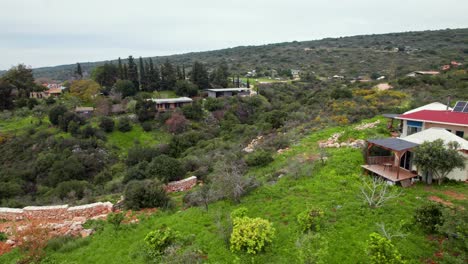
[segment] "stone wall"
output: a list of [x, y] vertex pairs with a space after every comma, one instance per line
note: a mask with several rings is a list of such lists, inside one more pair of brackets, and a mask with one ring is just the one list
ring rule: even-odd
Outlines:
[[186, 191], [192, 189], [197, 183], [197, 177], [195, 176], [191, 176], [191, 177], [184, 179], [180, 181], [171, 182], [166, 185], [166, 192], [171, 193], [171, 192], [175, 192]]
[[112, 212], [113, 205], [109, 202], [102, 203], [102, 202], [72, 207], [67, 205], [49, 206], [29, 206], [22, 209], [6, 208], [0, 208], [0, 219], [9, 220], [7, 221], [24, 220], [71, 220], [76, 217], [81, 217], [90, 218], [101, 215], [105, 215]]

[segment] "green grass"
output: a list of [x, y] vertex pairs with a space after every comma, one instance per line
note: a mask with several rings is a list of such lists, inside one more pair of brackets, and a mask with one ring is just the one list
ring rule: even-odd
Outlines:
[[155, 91], [154, 94], [156, 97], [157, 98], [165, 99], [166, 98], [176, 98], [180, 96], [176, 95], [175, 91], [171, 91], [167, 90], [168, 91]]
[[123, 132], [115, 130], [111, 133], [107, 134], [107, 141], [109, 145], [118, 147], [121, 154], [124, 155], [127, 153], [129, 148], [131, 148], [137, 141], [143, 145], [154, 145], [167, 142], [171, 136], [165, 132], [160, 130], [147, 132], [143, 130], [140, 126], [136, 124], [132, 124], [132, 130], [128, 132]]
[[[144, 259], [139, 256], [145, 235], [150, 231], [166, 224], [186, 237], [194, 236], [192, 246], [201, 249], [206, 256], [206, 263], [300, 263], [297, 257], [299, 253], [296, 242], [300, 235], [296, 217], [302, 211], [312, 207], [321, 207], [326, 213], [326, 224], [318, 233], [329, 244], [322, 257], [323, 263], [366, 263], [365, 246], [370, 233], [377, 231], [376, 223], [384, 222], [388, 228], [396, 228], [405, 223], [410, 223], [415, 208], [432, 195], [437, 195], [452, 202], [458, 206], [466, 207], [467, 200], [456, 200], [448, 196], [443, 196], [442, 191], [450, 190], [468, 195], [465, 184], [450, 184], [428, 187], [423, 184], [404, 189], [403, 195], [396, 199], [389, 201], [384, 207], [377, 209], [369, 209], [359, 197], [359, 188], [362, 179], [360, 166], [363, 162], [361, 150], [346, 148], [329, 150], [330, 158], [324, 165], [318, 164], [310, 171], [301, 170], [300, 178], [294, 178], [291, 173], [285, 172], [285, 176], [278, 180], [274, 175], [291, 165], [293, 160], [303, 161], [298, 167], [312, 167], [311, 162], [303, 159], [317, 153], [317, 141], [326, 139], [332, 134], [343, 130], [354, 138], [364, 138], [379, 135], [379, 128], [385, 126], [385, 121], [377, 128], [354, 133], [352, 127], [327, 129], [307, 136], [289, 151], [275, 156], [275, 160], [267, 167], [251, 169], [248, 174], [268, 182], [242, 199], [242, 203], [238, 205], [227, 201], [221, 201], [210, 205], [208, 212], [201, 208], [192, 208], [175, 212], [160, 211], [136, 225], [126, 226], [123, 230], [115, 232], [108, 224], [103, 232], [93, 235], [89, 243], [65, 253], [48, 251], [49, 259], [57, 263], [144, 263]], [[250, 256], [231, 252], [218, 231], [216, 222], [219, 216], [225, 216], [240, 205], [249, 209], [248, 216], [261, 217], [273, 222], [276, 232], [276, 236], [272, 244], [267, 247], [265, 251], [255, 256]], [[402, 231], [408, 235], [404, 238], [395, 238], [393, 242], [404, 257], [417, 263], [432, 256], [437, 250], [437, 245], [427, 240], [426, 236], [419, 231], [411, 229]], [[16, 250], [11, 253], [0, 257], [0, 263], [15, 263], [19, 255]]]

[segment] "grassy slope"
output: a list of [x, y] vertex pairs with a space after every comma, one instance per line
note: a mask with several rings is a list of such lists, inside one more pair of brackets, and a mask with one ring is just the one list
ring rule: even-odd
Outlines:
[[[192, 208], [177, 212], [159, 212], [135, 226], [130, 226], [116, 233], [108, 225], [102, 233], [91, 236], [89, 245], [81, 247], [67, 253], [50, 252], [50, 258], [58, 263], [143, 263], [136, 253], [140, 251], [146, 233], [165, 224], [179, 231], [185, 236], [194, 236], [194, 245], [207, 254], [209, 263], [298, 263], [296, 241], [299, 236], [296, 221], [296, 215], [309, 207], [318, 206], [325, 210], [327, 217], [327, 224], [319, 233], [328, 243], [328, 249], [323, 256], [324, 263], [364, 263], [366, 259], [364, 248], [369, 234], [377, 230], [375, 223], [385, 222], [387, 227], [396, 228], [403, 222], [409, 222], [416, 207], [429, 196], [434, 194], [461, 206], [466, 206], [468, 202], [454, 200], [442, 194], [442, 191], [451, 190], [468, 194], [464, 184], [454, 184], [428, 187], [419, 185], [404, 190], [404, 195], [381, 208], [372, 210], [363, 205], [359, 197], [360, 175], [361, 171], [359, 165], [364, 162], [360, 150], [346, 149], [330, 149], [331, 155], [326, 165], [316, 167], [312, 173], [305, 173], [298, 179], [294, 179], [288, 174], [275, 184], [268, 183], [244, 198], [241, 205], [236, 205], [223, 201], [212, 204], [207, 212], [200, 208]], [[225, 215], [240, 206], [249, 208], [249, 215], [265, 218], [273, 222], [277, 232], [275, 239], [265, 252], [255, 257], [231, 253], [218, 233], [215, 220], [221, 215]], [[308, 136], [286, 153], [277, 155], [274, 162], [267, 167], [254, 169], [248, 173], [265, 179], [282, 168], [286, 167], [295, 159], [302, 159], [317, 152], [317, 141], [325, 139], [334, 133], [343, 130], [339, 128], [331, 128]], [[415, 231], [405, 231], [409, 235], [402, 239], [394, 239], [395, 244], [405, 258], [413, 260], [420, 260], [431, 256], [436, 250], [436, 246], [427, 240], [424, 235]], [[362, 138], [378, 136], [378, 131], [383, 131], [384, 121], [379, 128], [360, 132], [354, 131], [348, 126], [346, 136], [356, 138]], [[15, 252], [0, 258], [0, 263], [14, 263], [19, 253]], [[306, 168], [311, 164], [306, 162], [301, 166]]]
[[117, 146], [120, 150], [120, 154], [126, 154], [129, 148], [131, 148], [137, 141], [143, 145], [153, 145], [166, 142], [169, 140], [169, 136], [166, 132], [160, 131], [155, 131], [147, 132], [142, 129], [138, 124], [133, 124], [131, 131], [127, 132], [123, 132], [116, 130], [111, 133], [107, 134], [107, 141], [109, 145]]

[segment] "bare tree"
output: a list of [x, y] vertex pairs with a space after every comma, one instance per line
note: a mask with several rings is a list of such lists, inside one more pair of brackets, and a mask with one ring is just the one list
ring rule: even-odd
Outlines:
[[402, 192], [400, 190], [396, 190], [388, 185], [386, 182], [379, 178], [374, 178], [371, 180], [364, 180], [360, 188], [361, 196], [365, 201], [371, 208], [377, 208], [383, 206], [384, 203], [391, 199], [396, 198], [400, 196]]
[[243, 173], [245, 165], [238, 161], [219, 162], [215, 171], [214, 182], [217, 188], [218, 193], [222, 196], [231, 199], [233, 202], [240, 203], [240, 198], [249, 190], [257, 186], [257, 183], [251, 178], [244, 177]]
[[392, 240], [392, 238], [397, 237], [406, 237], [407, 235], [402, 233], [399, 229], [395, 230], [388, 229], [385, 227], [385, 223], [378, 223], [376, 224], [379, 229], [379, 233], [383, 236], [387, 238], [388, 240]]

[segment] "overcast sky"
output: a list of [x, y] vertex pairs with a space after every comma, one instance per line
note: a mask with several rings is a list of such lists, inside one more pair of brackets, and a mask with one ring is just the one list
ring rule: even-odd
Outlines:
[[464, 0], [266, 0], [130, 0], [0, 0], [0, 69], [7, 69], [13, 65], [21, 63], [37, 67], [112, 59], [119, 57], [136, 56], [152, 56], [218, 49], [243, 45], [254, 45], [297, 40], [310, 40], [324, 38], [365, 34], [468, 27], [468, 1]]

